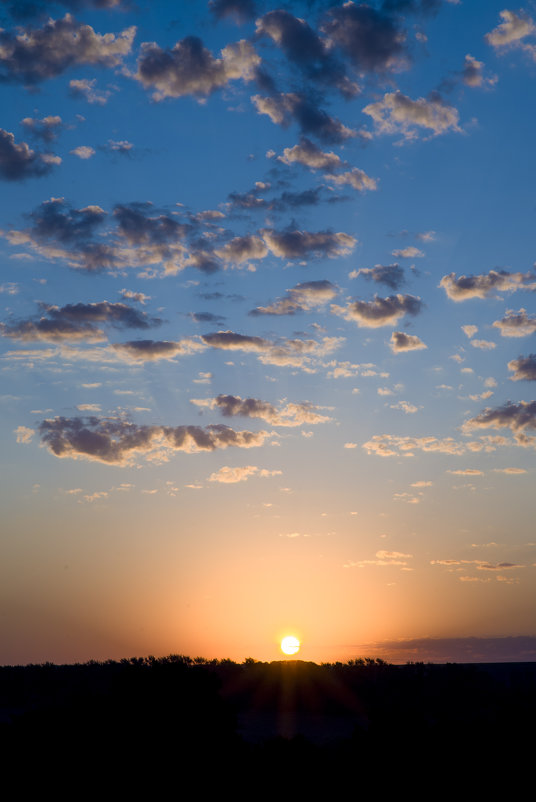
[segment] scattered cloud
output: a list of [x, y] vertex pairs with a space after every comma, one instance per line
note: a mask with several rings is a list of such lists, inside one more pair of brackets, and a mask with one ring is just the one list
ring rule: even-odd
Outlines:
[[517, 403], [510, 402], [495, 408], [487, 408], [477, 416], [466, 421], [463, 427], [465, 431], [470, 431], [483, 428], [492, 428], [497, 429], [508, 428], [514, 433], [517, 444], [523, 446], [536, 445], [536, 438], [528, 436], [524, 431], [536, 428], [536, 401], [521, 401]]
[[391, 336], [390, 343], [390, 348], [394, 353], [398, 353], [416, 350], [421, 350], [427, 348], [426, 344], [417, 336], [398, 331], [394, 331]]
[[79, 146], [70, 151], [71, 154], [74, 155], [83, 160], [88, 160], [94, 155], [96, 151], [92, 147], [88, 146]]
[[536, 332], [536, 316], [527, 315], [526, 309], [522, 308], [516, 312], [514, 310], [508, 309], [505, 316], [500, 320], [494, 321], [492, 325], [500, 330], [501, 336], [511, 338], [515, 338], [527, 336]]
[[147, 362], [163, 360], [171, 360], [178, 356], [190, 355], [198, 351], [204, 350], [203, 344], [196, 340], [189, 338], [185, 338], [179, 341], [136, 340], [113, 344], [111, 347], [116, 354], [120, 357], [135, 362]]
[[376, 265], [372, 268], [361, 268], [349, 277], [355, 278], [362, 275], [367, 279], [387, 286], [393, 290], [398, 290], [405, 282], [404, 269], [395, 263], [390, 265]]
[[96, 79], [74, 79], [69, 82], [69, 92], [72, 98], [81, 98], [90, 104], [105, 105], [112, 93], [108, 90], [96, 90]]
[[433, 436], [414, 437], [382, 434], [374, 436], [362, 445], [368, 454], [374, 454], [385, 457], [394, 456], [412, 457], [419, 451], [426, 453], [440, 453], [454, 455], [461, 455], [471, 452], [483, 451], [487, 452], [494, 451], [498, 445], [505, 445], [509, 442], [502, 438], [492, 438], [486, 439], [482, 438], [478, 441], [464, 442], [457, 441], [450, 437], [440, 439]]
[[469, 276], [462, 275], [458, 279], [454, 272], [442, 277], [439, 286], [443, 288], [449, 298], [455, 301], [461, 301], [472, 298], [486, 298], [494, 292], [512, 292], [518, 290], [536, 290], [536, 273], [527, 272], [527, 273], [490, 270], [488, 274]]
[[498, 13], [502, 21], [499, 25], [485, 36], [486, 41], [498, 52], [502, 52], [516, 48], [524, 50], [534, 57], [535, 49], [533, 44], [529, 44], [524, 41], [527, 37], [534, 35], [536, 27], [530, 16], [523, 9], [516, 13], [510, 10], [503, 10]]
[[460, 132], [458, 112], [456, 108], [446, 105], [438, 94], [432, 95], [429, 99], [421, 98], [414, 100], [398, 91], [393, 93], [386, 93], [381, 101], [369, 104], [363, 109], [364, 113], [372, 117], [375, 123], [377, 131], [381, 134], [396, 134], [400, 133], [407, 139], [414, 139], [418, 137], [418, 128], [423, 128], [436, 136], [451, 131]]
[[350, 561], [343, 566], [347, 568], [357, 567], [362, 568], [370, 566], [408, 566], [408, 560], [412, 559], [413, 555], [396, 551], [378, 550], [375, 555], [375, 559], [371, 560]]
[[407, 314], [414, 316], [420, 312], [423, 305], [421, 299], [411, 295], [396, 294], [385, 298], [375, 296], [373, 301], [355, 301], [348, 303], [346, 307], [331, 305], [331, 312], [349, 321], [355, 322], [359, 327], [374, 328], [395, 324], [400, 318]]
[[420, 408], [406, 401], [400, 401], [389, 406], [393, 409], [398, 409], [402, 411], [406, 414], [413, 414], [417, 412]]
[[261, 469], [255, 466], [232, 467], [228, 466], [224, 466], [216, 472], [211, 474], [208, 481], [228, 484], [246, 481], [253, 476], [261, 478], [265, 478], [282, 475], [282, 471], [278, 470], [271, 470]]
[[47, 153], [39, 153], [33, 150], [24, 142], [17, 143], [12, 133], [0, 128], [0, 178], [10, 181], [19, 181], [27, 178], [42, 176], [51, 171], [54, 165], [61, 163], [61, 158]]
[[332, 117], [324, 110], [320, 108], [316, 102], [305, 95], [293, 92], [266, 96], [254, 95], [251, 99], [259, 114], [267, 115], [274, 124], [286, 127], [292, 122], [296, 122], [302, 133], [311, 135], [326, 143], [341, 143], [351, 137], [355, 136], [356, 132], [345, 126], [337, 119]]
[[28, 427], [22, 425], [17, 427], [14, 431], [16, 438], [17, 443], [25, 444], [30, 443], [36, 431]]
[[262, 363], [267, 364], [294, 367], [299, 367], [305, 370], [314, 370], [314, 361], [331, 353], [341, 345], [343, 339], [335, 337], [324, 337], [321, 341], [298, 339], [289, 339], [275, 342], [259, 337], [239, 334], [231, 331], [221, 331], [201, 336], [202, 342], [211, 347], [225, 350], [249, 352], [256, 354]]
[[413, 246], [409, 246], [402, 249], [396, 249], [392, 251], [392, 255], [396, 258], [405, 258], [409, 259], [418, 258], [422, 258], [426, 255], [421, 250]]
[[278, 157], [280, 161], [288, 165], [298, 163], [303, 165], [312, 169], [325, 170], [331, 172], [343, 166], [343, 162], [338, 155], [332, 152], [324, 152], [307, 138], [302, 136], [298, 145], [284, 149], [283, 155]]
[[21, 120], [21, 125], [23, 125], [30, 134], [36, 138], [40, 139], [46, 143], [50, 143], [57, 139], [59, 133], [64, 127], [61, 116], [55, 115], [50, 115], [41, 119], [28, 117]]
[[191, 402], [201, 408], [218, 409], [224, 417], [232, 417], [236, 416], [261, 419], [274, 426], [296, 427], [305, 424], [311, 425], [331, 421], [331, 417], [318, 413], [319, 407], [307, 402], [296, 403], [292, 402], [286, 404], [279, 409], [269, 402], [253, 398], [247, 398], [243, 399], [239, 396], [221, 394], [214, 398], [202, 399], [191, 399]]
[[493, 342], [481, 339], [471, 339], [471, 346], [472, 346], [481, 350], [493, 350], [497, 345]]
[[272, 229], [265, 229], [261, 232], [267, 246], [275, 256], [292, 260], [299, 260], [309, 258], [313, 256], [333, 258], [349, 254], [354, 248], [357, 242], [355, 238], [345, 233], [328, 231], [311, 232], [298, 230], [287, 230], [278, 232]]
[[478, 327], [475, 325], [465, 325], [461, 327], [461, 328], [464, 334], [470, 339], [478, 332]]
[[525, 380], [536, 381], [536, 354], [530, 354], [526, 357], [520, 357], [509, 362], [507, 368], [515, 374], [510, 378], [514, 381]]
[[287, 290], [286, 295], [265, 307], [259, 306], [249, 312], [251, 316], [270, 315], [292, 315], [299, 312], [308, 311], [321, 306], [335, 297], [338, 291], [337, 287], [327, 280], [302, 282]]

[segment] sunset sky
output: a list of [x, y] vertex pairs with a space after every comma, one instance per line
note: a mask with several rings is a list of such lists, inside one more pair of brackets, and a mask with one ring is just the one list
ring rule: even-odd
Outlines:
[[370, 656], [404, 660], [536, 660], [535, 403], [536, 3], [505, 8], [503, 0], [377, 0], [368, 4], [306, 0], [273, 5], [267, 0], [56, 0], [0, 0], [0, 177], [2, 505], [0, 663], [63, 662], [175, 653], [234, 659], [280, 659], [279, 642], [285, 634], [300, 638], [302, 659], [320, 661]]

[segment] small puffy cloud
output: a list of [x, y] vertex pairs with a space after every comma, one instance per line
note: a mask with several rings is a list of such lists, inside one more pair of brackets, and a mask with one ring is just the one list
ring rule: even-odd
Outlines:
[[128, 28], [116, 35], [111, 33], [101, 35], [96, 33], [91, 26], [77, 22], [69, 13], [64, 18], [56, 20], [50, 19], [40, 28], [27, 27], [15, 34], [5, 30], [0, 31], [0, 79], [7, 81], [15, 81], [27, 84], [35, 84], [44, 80], [58, 76], [70, 67], [80, 64], [107, 67], [118, 66], [131, 49], [136, 29], [132, 27]]
[[69, 82], [69, 92], [72, 98], [82, 98], [90, 104], [105, 105], [110, 97], [111, 92], [107, 90], [103, 91], [96, 89], [96, 79], [74, 79]]
[[326, 337], [319, 341], [299, 339], [291, 339], [275, 342], [259, 337], [239, 334], [232, 331], [220, 331], [201, 336], [202, 342], [211, 347], [226, 350], [247, 352], [256, 354], [261, 362], [265, 364], [293, 367], [297, 367], [310, 371], [315, 369], [316, 360], [330, 354], [340, 346], [343, 340], [336, 337]]
[[396, 258], [406, 258], [410, 259], [417, 258], [422, 258], [426, 255], [421, 250], [413, 246], [409, 246], [402, 249], [396, 249], [392, 251], [392, 255]]
[[371, 301], [352, 301], [345, 307], [332, 304], [331, 309], [333, 313], [349, 321], [355, 322], [359, 327], [374, 328], [395, 324], [400, 318], [407, 314], [414, 316], [422, 310], [422, 301], [416, 296], [398, 294], [383, 298], [377, 296]]
[[33, 429], [22, 425], [17, 427], [14, 431], [16, 438], [17, 443], [25, 444], [30, 443], [35, 433]]
[[79, 146], [70, 151], [71, 154], [74, 155], [83, 160], [88, 160], [94, 155], [96, 151], [92, 147], [88, 146]]
[[84, 404], [80, 404], [76, 407], [79, 411], [86, 412], [100, 412], [102, 407], [98, 404], [86, 403]]
[[519, 311], [507, 310], [505, 317], [500, 320], [494, 321], [492, 325], [500, 330], [501, 336], [511, 338], [515, 338], [527, 336], [536, 332], [536, 316], [528, 315], [525, 309], [521, 308]]
[[536, 273], [527, 272], [527, 273], [490, 270], [488, 274], [469, 276], [462, 275], [458, 279], [454, 272], [442, 277], [439, 286], [443, 288], [451, 300], [460, 301], [472, 298], [485, 298], [494, 292], [512, 292], [518, 290], [536, 290]]
[[413, 414], [417, 412], [420, 408], [406, 401], [400, 401], [389, 406], [393, 409], [398, 409], [402, 411], [406, 414]]
[[261, 419], [274, 426], [294, 427], [306, 424], [310, 425], [331, 421], [331, 417], [318, 413], [318, 407], [308, 402], [295, 403], [291, 402], [278, 409], [272, 403], [253, 398], [247, 398], [243, 399], [239, 396], [221, 394], [214, 398], [204, 399], [192, 399], [190, 402], [202, 408], [218, 409], [224, 417], [232, 417], [236, 416]]
[[272, 253], [279, 258], [293, 259], [305, 259], [313, 256], [333, 258], [346, 255], [353, 250], [357, 242], [355, 238], [345, 233], [328, 231], [311, 232], [298, 230], [287, 230], [279, 232], [272, 229], [264, 229], [261, 233], [266, 244]]
[[178, 452], [193, 453], [230, 447], [247, 448], [261, 446], [269, 435], [268, 432], [235, 431], [229, 427], [219, 424], [204, 427], [186, 426], [139, 425], [122, 418], [72, 418], [58, 417], [42, 421], [38, 427], [42, 443], [51, 453], [60, 458], [82, 459], [123, 466], [131, 464], [140, 456], [155, 461], [167, 461], [172, 454]]
[[25, 178], [42, 176], [49, 172], [55, 164], [61, 163], [61, 159], [51, 154], [38, 153], [32, 149], [24, 142], [16, 143], [13, 133], [0, 128], [0, 178], [10, 181], [24, 180]]
[[380, 550], [375, 553], [375, 559], [371, 560], [351, 561], [345, 564], [344, 567], [348, 568], [355, 567], [363, 568], [369, 566], [408, 566], [408, 560], [412, 559], [413, 555], [395, 551]]
[[282, 156], [277, 157], [279, 160], [288, 165], [295, 163], [301, 164], [312, 169], [325, 170], [331, 172], [343, 166], [343, 163], [339, 156], [332, 152], [324, 152], [307, 138], [302, 136], [298, 145], [289, 148], [285, 148]]
[[496, 76], [485, 77], [484, 72], [484, 63], [479, 61], [469, 54], [465, 56], [464, 64], [460, 73], [461, 81], [466, 85], [473, 88], [486, 86], [491, 87], [497, 82]]
[[47, 143], [54, 141], [63, 127], [62, 118], [57, 115], [50, 115], [41, 119], [28, 117], [21, 120], [21, 123], [31, 135], [42, 140]]
[[302, 282], [287, 290], [284, 297], [265, 307], [257, 307], [248, 313], [253, 316], [268, 315], [292, 315], [298, 312], [307, 311], [320, 306], [333, 299], [338, 292], [337, 287], [327, 280], [318, 280], [320, 281]]
[[386, 93], [381, 101], [370, 104], [363, 109], [364, 113], [372, 117], [379, 133], [394, 134], [401, 133], [408, 139], [417, 138], [417, 128], [423, 128], [436, 136], [451, 130], [457, 132], [461, 130], [458, 124], [459, 116], [457, 109], [451, 106], [445, 105], [439, 95], [434, 95], [428, 100], [422, 97], [414, 100], [398, 91], [393, 93]]
[[108, 152], [115, 153], [122, 155], [130, 155], [134, 147], [132, 143], [127, 140], [115, 140], [109, 139], [107, 144], [101, 147], [101, 149]]
[[507, 368], [515, 374], [510, 378], [514, 381], [525, 380], [536, 381], [536, 354], [530, 354], [526, 357], [520, 357], [509, 362]]
[[478, 332], [478, 327], [475, 325], [465, 325], [461, 327], [461, 328], [465, 335], [470, 339]]
[[345, 126], [337, 119], [332, 117], [324, 110], [320, 108], [314, 100], [297, 93], [282, 93], [278, 95], [264, 96], [254, 95], [251, 99], [259, 114], [267, 115], [274, 124], [286, 127], [293, 121], [297, 123], [302, 133], [312, 135], [325, 142], [332, 143], [340, 143], [351, 137], [355, 136], [355, 131]]
[[136, 340], [120, 343], [116, 343], [111, 346], [114, 351], [122, 358], [134, 362], [145, 362], [165, 360], [171, 360], [178, 356], [192, 355], [191, 354], [204, 349], [203, 344], [195, 340], [185, 338], [179, 341]]
[[236, 467], [224, 466], [219, 470], [211, 474], [208, 481], [228, 484], [246, 481], [253, 476], [265, 478], [281, 475], [283, 471], [277, 470], [268, 470], [248, 465], [250, 466]]
[[232, 80], [241, 79], [247, 81], [252, 80], [261, 60], [251, 44], [244, 40], [226, 46], [221, 52], [221, 58], [215, 58], [198, 37], [189, 36], [177, 42], [172, 48], [161, 48], [156, 42], [146, 42], [141, 45], [137, 71], [134, 76], [145, 88], [153, 90], [153, 98], [158, 101], [168, 97], [176, 98], [187, 95], [192, 95], [203, 98], [224, 87]]
[[498, 51], [504, 50], [510, 48], [519, 48], [531, 50], [531, 46], [522, 41], [535, 33], [536, 28], [532, 19], [522, 9], [518, 13], [508, 10], [504, 10], [499, 13], [502, 21], [498, 26], [485, 36], [486, 41]]
[[472, 346], [481, 350], [493, 350], [497, 345], [493, 342], [481, 339], [471, 339], [471, 344]]
[[376, 265], [372, 268], [364, 268], [360, 269], [356, 272], [355, 277], [362, 275], [367, 279], [379, 283], [384, 284], [394, 290], [399, 289], [404, 282], [404, 271], [402, 267], [396, 263], [391, 265]]
[[140, 292], [134, 291], [126, 289], [121, 289], [121, 297], [128, 300], [133, 300], [142, 304], [145, 304], [152, 297]]
[[362, 170], [354, 166], [351, 170], [335, 175], [325, 175], [326, 180], [339, 186], [348, 185], [358, 191], [373, 190], [377, 190], [377, 181], [369, 176]]
[[404, 332], [394, 331], [391, 336], [390, 343], [390, 348], [394, 353], [398, 353], [416, 350], [421, 350], [427, 348], [426, 344], [416, 335], [410, 335]]

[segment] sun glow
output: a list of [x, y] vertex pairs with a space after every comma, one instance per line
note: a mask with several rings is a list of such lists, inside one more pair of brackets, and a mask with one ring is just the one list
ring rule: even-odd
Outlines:
[[281, 644], [281, 650], [284, 654], [289, 655], [295, 654], [299, 651], [300, 647], [300, 641], [294, 636], [287, 636], [282, 639]]

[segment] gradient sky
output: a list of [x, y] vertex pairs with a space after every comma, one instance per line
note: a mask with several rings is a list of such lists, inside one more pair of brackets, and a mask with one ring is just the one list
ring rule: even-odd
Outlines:
[[534, 477], [536, 438], [535, 258], [536, 6], [506, 8], [501, 0], [378, 0], [369, 4], [243, 0], [125, 2], [121, 0], [0, 1], [0, 181], [2, 492], [0, 663], [68, 661], [169, 653], [278, 660], [280, 637], [292, 633], [304, 641], [300, 657], [320, 661], [371, 655], [396, 659], [536, 659], [536, 555]]

